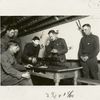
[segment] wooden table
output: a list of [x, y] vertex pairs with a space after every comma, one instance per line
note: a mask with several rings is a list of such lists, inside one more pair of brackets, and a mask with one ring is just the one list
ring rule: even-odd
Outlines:
[[61, 79], [72, 78], [74, 78], [74, 85], [77, 85], [78, 72], [81, 68], [82, 70], [82, 67], [78, 67], [74, 68], [70, 67], [72, 68], [57, 66], [48, 66], [48, 68], [44, 68], [36, 67], [32, 68], [36, 71], [32, 71], [32, 73], [31, 74], [36, 76], [50, 79], [53, 79], [55, 83], [55, 85], [59, 85]]

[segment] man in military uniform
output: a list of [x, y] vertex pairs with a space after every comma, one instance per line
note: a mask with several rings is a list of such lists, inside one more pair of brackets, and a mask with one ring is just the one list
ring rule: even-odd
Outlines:
[[46, 46], [45, 53], [45, 58], [49, 60], [50, 64], [55, 65], [66, 66], [66, 59], [65, 55], [68, 51], [67, 45], [64, 39], [60, 38], [59, 39], [57, 35], [59, 34], [53, 30], [50, 30], [48, 33], [50, 39], [50, 43]]
[[10, 41], [8, 47], [7, 51], [3, 52], [1, 55], [1, 61], [0, 59], [1, 63], [0, 61], [1, 65], [1, 85], [32, 85], [32, 81], [31, 81], [29, 72], [27, 72], [25, 67], [23, 65], [19, 65], [16, 61], [14, 54], [18, 52], [20, 49], [18, 44], [14, 41]]
[[81, 33], [82, 31], [84, 34], [84, 36], [82, 38], [80, 42], [79, 51], [78, 55], [79, 55], [80, 62], [83, 68], [82, 73], [83, 71], [83, 77], [87, 78], [98, 79], [98, 70], [97, 57], [96, 56], [98, 55], [99, 51], [99, 40], [98, 36], [92, 34], [91, 31], [91, 25], [89, 24], [84, 24], [82, 27]]
[[39, 51], [40, 49], [39, 41], [41, 40], [36, 36], [34, 37], [33, 37], [32, 41], [29, 43], [28, 43], [25, 45], [22, 57], [23, 62], [26, 64], [30, 64], [35, 65], [37, 63]]
[[18, 37], [18, 29], [16, 28], [11, 28], [13, 27], [9, 28], [8, 28], [5, 35], [1, 38], [0, 45], [1, 50], [0, 53], [6, 51], [7, 49], [7, 48], [9, 41], [13, 40], [17, 42], [20, 47], [20, 51], [15, 54], [15, 59], [16, 57], [17, 62], [21, 64], [22, 62], [21, 63], [22, 50], [21, 41]]
[[6, 51], [8, 46], [9, 41], [12, 39], [13, 39], [14, 35], [14, 31], [15, 32], [13, 28], [9, 28], [9, 30], [8, 28], [5, 34], [1, 39], [0, 43], [0, 47], [1, 49], [0, 54]]
[[23, 63], [22, 62], [21, 58], [22, 56], [22, 47], [21, 40], [22, 39], [18, 38], [19, 31], [16, 27], [14, 30], [14, 37], [11, 39], [17, 42], [20, 47], [20, 51], [18, 52], [17, 53], [15, 56], [16, 59], [19, 64]]

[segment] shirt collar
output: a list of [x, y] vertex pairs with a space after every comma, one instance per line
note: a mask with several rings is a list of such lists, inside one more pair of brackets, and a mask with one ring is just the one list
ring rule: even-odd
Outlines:
[[92, 33], [88, 34], [90, 35], [85, 35], [85, 37], [89, 37], [92, 36]]

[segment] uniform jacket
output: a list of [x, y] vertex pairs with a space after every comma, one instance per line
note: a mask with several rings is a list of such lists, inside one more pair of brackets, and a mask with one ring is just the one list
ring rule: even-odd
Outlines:
[[5, 35], [5, 36], [2, 37], [0, 42], [0, 46], [1, 50], [0, 49], [0, 54], [7, 50], [8, 44], [8, 43], [10, 40], [10, 38], [9, 37]]
[[18, 44], [20, 48], [20, 50], [15, 56], [16, 59], [18, 63], [22, 63], [21, 59], [22, 55], [22, 46], [20, 38], [16, 38], [18, 37], [11, 39], [15, 41], [18, 43]]
[[12, 84], [14, 84], [18, 82], [21, 78], [23, 72], [21, 72], [27, 70], [21, 65], [17, 64], [16, 60], [13, 54], [11, 54], [11, 53], [8, 49], [6, 52], [2, 53], [1, 58], [1, 83], [5, 85]]
[[28, 63], [33, 63], [27, 59], [29, 59], [29, 57], [36, 57], [37, 59], [39, 52], [40, 48], [39, 44], [36, 48], [34, 45], [34, 43], [27, 43], [24, 48], [23, 55], [22, 56], [23, 62], [27, 64]]
[[11, 41], [12, 40], [17, 42], [20, 47], [20, 51], [15, 55], [16, 59], [20, 64], [21, 62], [21, 57], [22, 53], [21, 44], [21, 40], [18, 38], [9, 38], [9, 37], [5, 35], [5, 36], [2, 37], [0, 43], [0, 49], [1, 47], [0, 53], [2, 53], [6, 51], [8, 47], [9, 41]]
[[90, 34], [89, 36], [85, 36], [81, 39], [79, 49], [79, 54], [78, 52], [79, 57], [82, 56], [88, 56], [89, 58], [90, 59], [96, 57], [99, 52], [99, 39], [96, 35]]
[[[58, 38], [55, 40], [50, 42], [50, 43], [47, 47], [46, 45], [45, 56], [45, 57], [49, 58], [48, 57], [55, 60], [56, 61], [62, 62], [66, 61], [66, 59], [65, 55], [68, 51], [67, 45], [64, 39], [60, 38]], [[53, 49], [57, 49], [58, 51], [58, 53], [54, 54], [55, 53], [51, 53], [52, 48]]]

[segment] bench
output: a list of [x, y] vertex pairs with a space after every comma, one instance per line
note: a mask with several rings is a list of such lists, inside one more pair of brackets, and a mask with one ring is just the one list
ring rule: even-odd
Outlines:
[[89, 79], [83, 78], [78, 78], [77, 81], [77, 83], [85, 83], [89, 85], [100, 85], [100, 80]]

